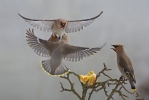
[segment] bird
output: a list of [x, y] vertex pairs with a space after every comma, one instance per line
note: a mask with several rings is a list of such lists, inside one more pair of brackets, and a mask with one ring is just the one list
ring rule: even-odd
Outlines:
[[111, 46], [115, 47], [110, 49], [112, 49], [116, 52], [117, 56], [117, 64], [120, 71], [122, 75], [123, 76], [127, 78], [128, 79], [131, 86], [132, 91], [136, 91], [136, 88], [134, 83], [136, 83], [136, 81], [133, 67], [132, 63], [130, 59], [125, 52], [123, 46], [124, 48], [124, 45], [118, 44], [114, 45]]
[[[52, 31], [52, 37], [48, 40], [50, 41], [52, 40], [50, 39], [55, 40], [55, 37], [60, 38], [61, 38], [61, 37], [64, 32], [67, 33], [71, 33], [76, 32], [81, 30], [85, 27], [89, 25], [104, 12], [102, 11], [101, 13], [94, 17], [88, 19], [76, 20], [70, 20], [70, 21], [63, 19], [59, 18], [61, 19], [48, 20], [34, 19], [27, 18], [22, 16], [22, 15], [18, 13], [19, 16], [21, 17], [27, 22], [31, 25], [37, 28], [38, 29], [45, 31]], [[52, 42], [56, 42], [58, 41], [54, 41]]]
[[39, 55], [44, 57], [48, 57], [51, 59], [43, 60], [41, 63], [42, 67], [44, 70], [45, 71], [51, 75], [62, 75], [70, 70], [62, 63], [63, 58], [64, 59], [68, 61], [79, 61], [86, 57], [90, 57], [88, 56], [93, 55], [102, 49], [105, 44], [102, 46], [93, 48], [83, 47], [75, 46], [68, 44], [68, 36], [65, 34], [62, 35], [62, 39], [61, 40], [57, 42], [53, 42], [46, 40], [41, 39], [35, 36], [34, 34], [34, 30], [29, 29], [26, 33], [26, 40], [29, 46]]

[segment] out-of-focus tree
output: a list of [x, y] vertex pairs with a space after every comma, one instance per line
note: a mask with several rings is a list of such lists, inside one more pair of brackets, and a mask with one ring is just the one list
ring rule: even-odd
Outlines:
[[149, 100], [149, 79], [148, 79], [144, 81], [142, 81], [142, 82], [138, 87], [138, 91], [141, 97], [142, 97], [146, 100]]

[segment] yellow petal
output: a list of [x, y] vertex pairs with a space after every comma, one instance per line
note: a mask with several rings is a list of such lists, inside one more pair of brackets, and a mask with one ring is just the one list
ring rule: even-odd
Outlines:
[[95, 71], [92, 71], [88, 72], [88, 74], [89, 76], [96, 73], [93, 72]]
[[88, 85], [93, 85], [96, 79], [96, 74], [92, 74], [92, 76], [91, 74], [88, 81]]
[[88, 80], [88, 76], [84, 75], [80, 75], [79, 78], [80, 76], [80, 80], [84, 85]]

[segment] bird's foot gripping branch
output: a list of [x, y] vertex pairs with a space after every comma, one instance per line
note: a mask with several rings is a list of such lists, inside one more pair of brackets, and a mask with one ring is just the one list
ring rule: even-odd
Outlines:
[[[124, 100], [127, 100], [125, 99], [129, 97], [121, 92], [124, 91], [125, 91], [129, 94], [135, 95], [133, 94], [136, 92], [133, 92], [133, 93], [127, 90], [124, 85], [125, 85], [127, 80], [125, 79], [115, 79], [111, 78], [107, 73], [106, 75], [106, 72], [112, 70], [108, 68], [107, 68], [105, 64], [104, 63], [104, 67], [97, 75], [92, 71], [91, 71], [86, 75], [81, 75], [74, 73], [76, 72], [71, 72], [71, 71], [64, 76], [59, 76], [62, 78], [68, 81], [70, 85], [70, 89], [65, 88], [63, 84], [60, 82], [62, 90], [61, 91], [61, 92], [66, 91], [71, 92], [76, 95], [79, 99], [80, 100], [86, 100], [86, 97], [89, 100], [91, 100], [91, 97], [94, 92], [103, 91], [107, 99], [108, 100], [112, 100], [110, 99], [114, 100], [113, 94], [118, 93], [120, 97]], [[75, 83], [72, 82], [70, 78], [70, 75], [73, 75], [77, 77], [79, 82], [80, 82], [82, 89], [82, 94], [80, 95], [76, 90], [74, 86]], [[103, 76], [107, 77], [107, 80], [100, 82], [98, 78], [102, 76], [100, 75], [105, 75]], [[143, 99], [139, 99], [139, 96], [137, 92], [136, 93], [136, 100], [145, 100]], [[109, 93], [108, 89], [110, 86], [114, 87]], [[87, 94], [88, 92], [88, 96]]]

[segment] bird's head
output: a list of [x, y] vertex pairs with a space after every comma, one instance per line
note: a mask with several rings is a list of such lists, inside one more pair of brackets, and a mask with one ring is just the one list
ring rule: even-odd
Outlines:
[[124, 46], [120, 44], [115, 44], [117, 45], [111, 45], [111, 46], [115, 47], [110, 49], [113, 49], [116, 53], [119, 52], [123, 51], [123, 48]]
[[60, 28], [64, 29], [66, 27], [67, 21], [63, 19], [59, 19], [58, 24], [59, 28]]

